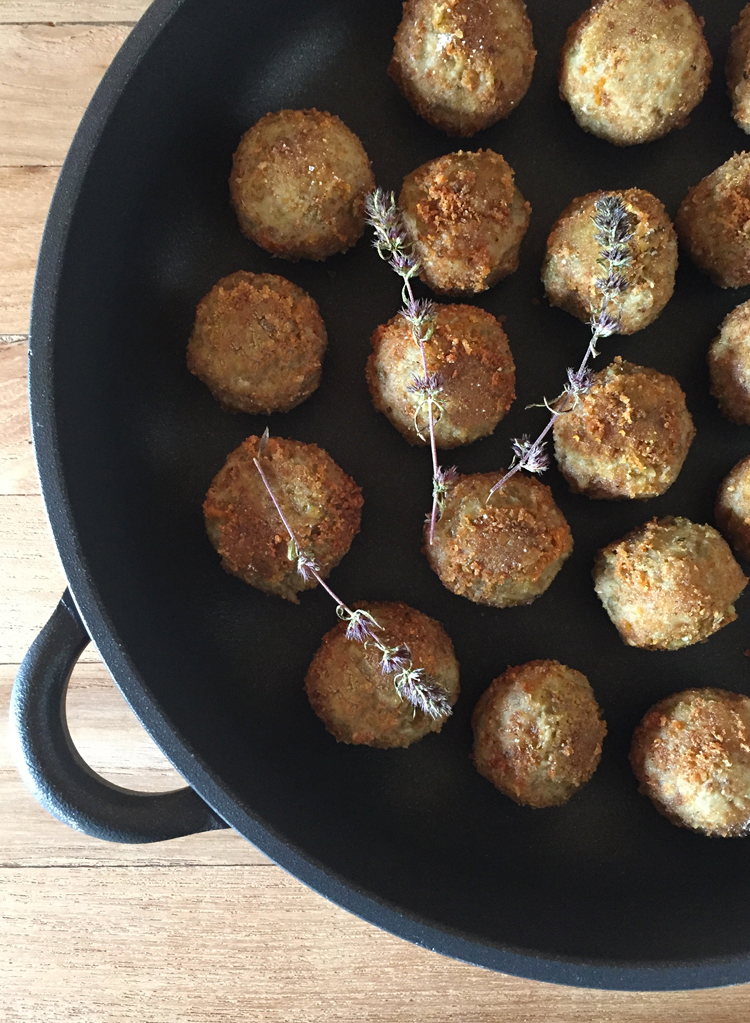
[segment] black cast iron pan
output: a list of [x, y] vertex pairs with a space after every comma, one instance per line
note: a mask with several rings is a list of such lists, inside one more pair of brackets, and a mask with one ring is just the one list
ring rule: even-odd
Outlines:
[[[476, 606], [444, 590], [420, 553], [421, 524], [430, 494], [428, 453], [409, 448], [369, 403], [363, 372], [371, 331], [398, 309], [399, 285], [364, 239], [352, 252], [320, 264], [275, 261], [241, 236], [228, 204], [227, 178], [239, 134], [270, 109], [314, 106], [336, 112], [363, 139], [380, 185], [397, 189], [404, 174], [428, 159], [460, 146], [413, 115], [385, 74], [400, 0], [239, 3], [233, 0], [158, 0], [135, 30], [105, 78], [76, 136], [52, 205], [39, 264], [31, 328], [31, 398], [35, 442], [47, 508], [71, 589], [24, 664], [15, 693], [15, 719], [33, 783], [48, 805], [75, 826], [120, 841], [154, 840], [230, 824], [312, 888], [378, 925], [443, 953], [521, 976], [578, 985], [644, 989], [704, 987], [750, 980], [750, 843], [706, 839], [671, 826], [638, 793], [626, 760], [631, 731], [649, 705], [674, 690], [709, 683], [750, 694], [749, 597], [740, 600], [740, 619], [703, 645], [673, 654], [625, 648], [593, 594], [589, 573], [595, 550], [653, 515], [680, 514], [710, 522], [715, 489], [730, 467], [750, 449], [750, 432], [721, 419], [709, 394], [704, 353], [720, 321], [748, 292], [720, 291], [683, 259], [675, 297], [657, 322], [636, 336], [608, 341], [600, 365], [616, 354], [678, 376], [699, 430], [682, 475], [665, 496], [645, 504], [593, 502], [570, 495], [553, 469], [547, 479], [573, 528], [576, 551], [546, 595], [529, 607], [500, 611]], [[346, 600], [403, 599], [446, 624], [462, 666], [462, 697], [445, 729], [407, 750], [381, 751], [335, 744], [312, 712], [301, 688], [306, 667], [335, 614], [325, 593], [307, 593], [298, 608], [263, 596], [223, 572], [204, 534], [200, 502], [229, 450], [268, 424], [273, 433], [319, 443], [364, 487], [364, 529], [331, 581]], [[557, 57], [568, 24], [582, 11], [582, 0], [528, 0], [539, 56], [531, 90], [511, 118], [462, 145], [495, 148], [509, 160], [534, 211], [519, 271], [476, 302], [504, 319], [517, 364], [519, 399], [495, 436], [452, 454], [463, 472], [493, 470], [508, 461], [509, 437], [540, 427], [542, 413], [523, 406], [556, 393], [587, 342], [585, 326], [544, 304], [538, 274], [548, 227], [573, 197], [597, 188], [641, 186], [657, 194], [673, 214], [687, 188], [747, 143], [730, 118], [721, 73], [730, 29], [742, 0], [695, 0], [716, 62], [712, 86], [687, 127], [653, 144], [619, 150], [580, 131], [556, 93]], [[321, 389], [296, 411], [266, 419], [225, 413], [184, 366], [184, 353], [196, 302], [218, 278], [240, 268], [284, 274], [314, 295], [329, 327], [330, 348]], [[564, 808], [532, 811], [511, 804], [478, 775], [469, 762], [471, 711], [480, 693], [507, 665], [554, 657], [588, 675], [609, 723], [602, 762], [591, 783]], [[103, 784], [72, 754], [60, 713], [67, 673], [89, 634], [136, 712], [191, 787], [178, 795], [139, 796]]]

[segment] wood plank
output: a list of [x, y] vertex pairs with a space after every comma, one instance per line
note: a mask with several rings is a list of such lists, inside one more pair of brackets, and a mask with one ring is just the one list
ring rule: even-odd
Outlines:
[[387, 935], [319, 898], [276, 868], [235, 867], [140, 869], [0, 870], [0, 902], [5, 946], [13, 951], [0, 965], [4, 1018], [9, 1023], [59, 1023], [70, 1020], [117, 1023], [189, 1021], [287, 1023], [420, 1021], [424, 1023], [534, 1023], [600, 1023], [604, 1020], [631, 1023], [735, 1023], [747, 1019], [748, 988], [663, 995], [583, 991], [521, 981], [451, 961]]
[[39, 484], [34, 459], [26, 397], [27, 389], [27, 343], [25, 337], [13, 341], [0, 339], [0, 495], [26, 495], [39, 493]]
[[131, 30], [127, 25], [4, 25], [0, 30], [0, 166], [60, 165], [83, 113], [104, 72]]
[[[229, 830], [148, 845], [124, 846], [90, 838], [57, 821], [37, 803], [22, 781], [11, 757], [5, 728], [0, 735], [0, 868], [19, 867], [130, 865], [209, 864], [269, 865], [270, 861], [239, 835]], [[185, 784], [141, 726], [112, 681], [105, 667], [100, 663], [78, 664], [71, 679], [67, 701], [67, 716], [72, 738], [83, 759], [95, 770], [116, 784], [140, 791], [164, 791]], [[0, 665], [0, 719], [6, 718], [16, 666]]]
[[[47, 212], [59, 173], [58, 167], [0, 167], [0, 236], [4, 240], [0, 252], [0, 335], [26, 334], [29, 326], [29, 312], [36, 262]], [[0, 138], [0, 148], [4, 145]]]
[[35, 22], [52, 23], [123, 22], [136, 22], [149, 5], [149, 0], [3, 0], [0, 4], [0, 23], [31, 23]]

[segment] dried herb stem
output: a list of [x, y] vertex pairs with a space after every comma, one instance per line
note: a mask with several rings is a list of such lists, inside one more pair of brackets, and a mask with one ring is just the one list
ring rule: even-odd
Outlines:
[[333, 591], [320, 574], [320, 567], [311, 553], [305, 550], [295, 534], [274, 493], [260, 460], [270, 436], [267, 429], [261, 439], [257, 456], [252, 459], [258, 473], [289, 538], [287, 554], [289, 560], [295, 562], [296, 571], [307, 581], [313, 577], [335, 602], [337, 616], [346, 623], [346, 637], [365, 646], [372, 645], [380, 652], [380, 666], [382, 674], [394, 674], [393, 684], [400, 698], [405, 700], [434, 719], [448, 716], [453, 712], [446, 693], [423, 669], [414, 666], [409, 647], [405, 644], [387, 646], [376, 633], [384, 629], [370, 613], [362, 609], [352, 609]]

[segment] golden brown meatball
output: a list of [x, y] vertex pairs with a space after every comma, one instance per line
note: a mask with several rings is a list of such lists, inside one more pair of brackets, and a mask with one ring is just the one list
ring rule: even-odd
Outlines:
[[[509, 408], [514, 398], [515, 369], [507, 338], [500, 324], [491, 314], [471, 305], [438, 305], [434, 331], [425, 346], [428, 375], [439, 373], [442, 381], [439, 399], [442, 409], [434, 429], [437, 447], [450, 448], [469, 443], [492, 432]], [[373, 353], [367, 362], [367, 380], [375, 407], [385, 414], [402, 435], [412, 444], [429, 443], [428, 413], [421, 394], [414, 390], [415, 378], [424, 378], [424, 371], [420, 351], [407, 320], [400, 314], [376, 329], [372, 337]]]
[[651, 141], [686, 123], [689, 114], [702, 98], [709, 81], [712, 60], [702, 30], [702, 23], [685, 0], [595, 0], [587, 12], [569, 29], [561, 57], [560, 94], [569, 104], [579, 125], [593, 134], [617, 145], [630, 145]]
[[575, 199], [560, 216], [550, 233], [541, 277], [550, 302], [586, 322], [599, 311], [602, 295], [595, 283], [604, 273], [599, 262], [601, 246], [595, 237], [597, 229], [593, 221], [596, 202], [607, 195], [619, 196], [627, 211], [633, 236], [628, 245], [632, 262], [625, 272], [629, 287], [617, 298], [622, 317], [619, 333], [631, 334], [646, 327], [657, 318], [673, 294], [678, 255], [676, 234], [662, 203], [650, 193], [640, 189], [609, 192], [597, 191]]
[[314, 559], [325, 578], [345, 555], [360, 527], [362, 500], [360, 488], [340, 468], [327, 453], [316, 445], [278, 438], [270, 438], [259, 457], [260, 437], [251, 436], [229, 455], [224, 466], [214, 478], [203, 506], [208, 537], [221, 557], [224, 569], [260, 590], [298, 603], [298, 592], [318, 585], [314, 578], [304, 580], [288, 556], [289, 538], [253, 461], [257, 456], [273, 492], [304, 552]]
[[326, 329], [315, 301], [303, 290], [281, 276], [240, 271], [221, 279], [199, 303], [187, 353], [188, 368], [208, 386], [215, 397], [228, 409], [256, 414], [290, 410], [310, 396], [320, 383], [322, 358], [327, 344]]
[[720, 534], [710, 526], [696, 524], [683, 517], [666, 517], [658, 521], [654, 519], [598, 552], [593, 573], [596, 592], [625, 644], [656, 650], [676, 650], [705, 640], [737, 617], [733, 604], [748, 582]]
[[444, 510], [435, 528], [433, 543], [429, 543], [429, 523], [425, 524], [424, 550], [430, 565], [446, 588], [475, 602], [500, 607], [529, 603], [546, 591], [572, 550], [573, 542], [569, 526], [553, 499], [549, 488], [533, 478], [517, 473], [488, 499], [489, 490], [503, 477], [503, 471], [462, 476], [449, 492]]
[[750, 424], [750, 300], [736, 307], [723, 321], [719, 335], [709, 347], [708, 358], [711, 382], [711, 394], [717, 399], [721, 411], [727, 418], [739, 424]]
[[715, 283], [724, 288], [742, 287], [750, 282], [750, 153], [743, 152], [735, 155], [689, 190], [678, 211], [675, 224], [679, 239], [697, 265], [707, 272]]
[[535, 807], [557, 806], [564, 803], [589, 780], [600, 762], [602, 741], [607, 730], [589, 682], [583, 674], [556, 661], [535, 660], [521, 666], [508, 668], [505, 673], [494, 680], [476, 705], [472, 720], [474, 733], [473, 760], [478, 771], [502, 792], [520, 804]]
[[375, 184], [368, 158], [358, 138], [334, 114], [310, 110], [284, 110], [266, 115], [244, 134], [234, 155], [230, 184], [232, 201], [242, 233], [272, 254], [292, 260], [303, 258], [321, 260], [351, 247], [362, 235], [365, 225], [365, 199]]
[[676, 693], [659, 702], [648, 711], [634, 733], [630, 755], [631, 766], [639, 782], [639, 791], [650, 798], [657, 809], [673, 823], [710, 836], [724, 837], [743, 836], [750, 830], [750, 698], [718, 688], [699, 688]]
[[399, 199], [399, 203], [407, 235], [421, 263], [421, 279], [437, 292], [458, 296], [481, 292], [517, 269], [521, 242], [527, 230], [531, 208], [514, 184], [514, 172], [500, 155], [490, 150], [470, 153], [461, 151], [438, 158], [422, 165], [405, 178]]
[[715, 517], [720, 530], [725, 535], [736, 552], [750, 561], [750, 455], [736, 464], [721, 484], [717, 497], [715, 509]]
[[676, 379], [650, 368], [624, 362], [618, 355], [612, 364], [594, 375], [594, 382], [589, 392], [581, 396], [573, 409], [559, 417], [554, 424], [555, 457], [573, 492], [583, 493], [592, 498], [613, 499], [647, 499], [664, 493], [679, 474], [695, 434], [692, 418], [685, 405], [685, 396]]
[[531, 81], [536, 53], [533, 44], [532, 29], [523, 0], [408, 0], [404, 4], [402, 20], [397, 31], [389, 73], [413, 108], [429, 123], [451, 135], [469, 136], [509, 115], [525, 94]]
[[[333, 736], [340, 742], [367, 745], [380, 748], [406, 747], [430, 732], [440, 732], [446, 717], [433, 718], [400, 697], [394, 684], [395, 673], [383, 673], [380, 664], [380, 653], [372, 643], [366, 645], [346, 638], [346, 623], [342, 621], [326, 634], [307, 672], [305, 688], [313, 709]], [[369, 612], [383, 629], [377, 634], [387, 646], [408, 646], [414, 667], [419, 668], [444, 691], [451, 706], [456, 702], [459, 692], [459, 669], [452, 642], [439, 622], [401, 603], [364, 603], [356, 606]]]
[[741, 10], [738, 22], [732, 29], [726, 69], [728, 91], [732, 104], [732, 114], [738, 126], [750, 134], [750, 3]]

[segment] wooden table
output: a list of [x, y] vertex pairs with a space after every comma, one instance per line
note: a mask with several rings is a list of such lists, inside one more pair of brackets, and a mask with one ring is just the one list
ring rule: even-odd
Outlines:
[[[750, 1019], [750, 986], [693, 993], [643, 994], [598, 992], [563, 988], [497, 975], [423, 951], [354, 918], [303, 887], [233, 832], [215, 833], [146, 847], [122, 847], [87, 839], [49, 817], [23, 788], [4, 745], [0, 746], [0, 1016], [8, 1023], [54, 1023], [62, 1020], [155, 1023], [241, 1021], [367, 1021], [553, 1023], [574, 1020], [607, 1023], [742, 1023]], [[25, 397], [26, 337], [33, 271], [45, 214], [69, 140], [97, 82], [145, 6], [145, 0], [0, 0], [0, 581], [0, 701], [5, 709], [18, 662], [53, 608], [65, 584], [45, 520], [31, 449]], [[94, 651], [88, 651], [73, 675], [68, 705], [72, 734], [90, 765], [121, 785], [153, 790], [175, 787], [176, 775], [133, 718]]]

